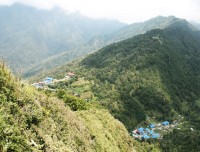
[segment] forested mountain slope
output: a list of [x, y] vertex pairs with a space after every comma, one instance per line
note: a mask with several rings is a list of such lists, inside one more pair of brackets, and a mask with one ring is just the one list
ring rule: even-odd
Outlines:
[[77, 13], [67, 13], [57, 7], [51, 10], [42, 10], [20, 4], [15, 4], [11, 6], [0, 6], [0, 56], [3, 57], [7, 61], [11, 68], [18, 72], [23, 73], [27, 69], [47, 58], [53, 55], [55, 55], [84, 44], [94, 36], [98, 35], [111, 33], [125, 26], [126, 24], [113, 20], [100, 19], [98, 20], [82, 16]]
[[158, 120], [168, 119], [172, 121], [177, 114], [184, 114], [189, 120], [193, 120], [193, 123], [199, 127], [200, 116], [199, 118], [199, 102], [200, 96], [199, 92], [200, 86], [200, 80], [199, 76], [200, 72], [200, 33], [192, 30], [190, 24], [183, 20], [181, 20], [162, 30], [157, 29], [121, 42], [113, 44], [104, 48], [89, 56], [80, 62], [78, 72], [84, 75], [90, 79], [95, 79], [95, 84], [93, 87], [93, 91], [103, 105], [109, 109], [112, 114], [122, 122], [124, 123], [127, 128], [131, 129], [139, 123], [145, 120], [147, 116], [154, 117]]
[[[43, 71], [56, 67], [60, 65], [63, 65], [68, 62], [79, 57], [83, 57], [87, 54], [94, 52], [99, 49], [107, 45], [121, 41], [139, 34], [143, 34], [150, 30], [155, 29], [162, 29], [167, 27], [177, 22], [181, 21], [181, 19], [171, 16], [168, 17], [158, 16], [147, 21], [139, 23], [135, 23], [127, 26], [117, 31], [110, 34], [95, 36], [92, 38], [85, 44], [69, 50], [66, 52], [62, 52], [64, 53], [57, 54], [48, 58], [28, 69], [27, 70], [24, 75], [25, 77], [29, 77], [39, 73], [40, 71], [45, 70]], [[194, 27], [191, 28], [195, 29]]]

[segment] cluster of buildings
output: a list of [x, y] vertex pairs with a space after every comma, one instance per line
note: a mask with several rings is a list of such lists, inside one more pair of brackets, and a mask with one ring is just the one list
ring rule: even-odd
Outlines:
[[45, 86], [51, 84], [53, 84], [54, 80], [53, 78], [49, 77], [48, 77], [43, 80], [44, 81], [34, 83], [32, 84], [31, 85], [38, 89], [45, 89]]
[[161, 129], [167, 128], [171, 125], [170, 124], [168, 121], [164, 121], [164, 122], [156, 124], [155, 126], [155, 124], [151, 124], [146, 128], [141, 127], [136, 129], [137, 130], [132, 131], [132, 133], [131, 133], [134, 138], [137, 139], [141, 140], [154, 139], [160, 139], [162, 138], [161, 134], [156, 131], [161, 130], [163, 130]]
[[75, 74], [71, 72], [68, 72], [64, 78], [59, 80], [57, 79], [55, 79], [51, 77], [46, 77], [43, 81], [39, 82], [33, 83], [31, 85], [38, 89], [47, 89], [47, 86], [53, 84], [57, 82], [66, 81], [76, 76], [75, 75]]

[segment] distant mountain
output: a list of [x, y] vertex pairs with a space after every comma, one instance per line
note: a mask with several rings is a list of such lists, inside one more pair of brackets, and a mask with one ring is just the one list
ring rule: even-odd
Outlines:
[[166, 17], [160, 16], [153, 18], [144, 22], [139, 23], [135, 23], [130, 25], [129, 26], [122, 29], [115, 33], [114, 34], [108, 42], [109, 43], [115, 42], [127, 39], [139, 34], [143, 34], [153, 29], [163, 29], [169, 26], [170, 26], [176, 22], [178, 22], [182, 19], [177, 18], [173, 16]]
[[56, 55], [63, 52], [67, 52], [68, 50], [84, 44], [89, 40], [96, 35], [99, 35], [111, 33], [127, 25], [114, 20], [108, 20], [100, 19], [98, 20], [89, 18], [81, 15], [77, 13], [67, 13], [58, 8], [55, 8], [49, 11], [47, 10], [41, 10], [20, 4], [15, 4], [11, 6], [0, 6], [0, 56], [4, 58], [8, 63], [15, 71], [22, 72], [45, 59], [53, 55]]
[[[31, 76], [38, 73], [39, 71], [44, 70], [48, 70], [49, 68], [53, 68], [57, 66], [65, 64], [67, 62], [71, 61], [76, 58], [82, 57], [89, 53], [91, 53], [107, 45], [121, 41], [132, 37], [136, 35], [143, 34], [150, 30], [155, 29], [163, 29], [177, 22], [184, 21], [184, 20], [177, 18], [173, 16], [166, 17], [158, 16], [147, 21], [139, 23], [135, 23], [125, 27], [117, 31], [110, 34], [104, 35], [95, 36], [88, 41], [85, 45], [82, 45], [74, 49], [74, 48], [67, 52], [64, 52], [51, 57], [46, 59], [40, 63], [32, 67], [26, 71], [25, 76]], [[190, 26], [193, 30], [197, 30], [191, 24]]]
[[200, 80], [199, 76], [200, 72], [200, 33], [196, 31], [193, 31], [193, 26], [184, 20], [179, 20], [163, 29], [152, 30], [146, 33], [121, 42], [110, 45], [85, 58], [80, 64], [82, 67], [82, 73], [86, 73], [86, 76], [90, 79], [94, 79], [98, 85], [94, 86], [93, 90], [99, 98], [103, 105], [109, 109], [113, 115], [124, 123], [129, 129], [146, 119], [146, 116], [156, 117], [159, 121], [164, 119], [173, 120], [174, 116], [178, 113], [184, 114], [185, 116], [190, 115], [189, 119], [194, 119], [197, 123], [200, 117], [195, 114], [199, 113], [198, 106], [194, 107], [198, 102], [200, 98]]

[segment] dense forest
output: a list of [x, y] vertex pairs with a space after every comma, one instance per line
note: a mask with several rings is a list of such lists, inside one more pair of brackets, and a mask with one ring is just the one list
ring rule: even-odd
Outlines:
[[[108, 46], [89, 56], [80, 63], [82, 67], [82, 73], [87, 73], [87, 77], [90, 79], [94, 79], [97, 84], [93, 86], [93, 90], [103, 106], [110, 110], [111, 113], [122, 122], [123, 122], [128, 129], [131, 130], [140, 123], [145, 123], [147, 116], [156, 118], [156, 120], [166, 120], [171, 121], [175, 120], [178, 114], [184, 115], [189, 122], [189, 126], [193, 126], [198, 130], [200, 129], [199, 104], [200, 93], [199, 95], [200, 83], [199, 75], [200, 73], [200, 33], [192, 30], [190, 25], [184, 21], [180, 21], [163, 30], [153, 30], [143, 35], [140, 35], [128, 40]], [[191, 132], [192, 131], [176, 131], [164, 137], [164, 139], [161, 143], [161, 148], [164, 151], [199, 151], [198, 143], [199, 135], [199, 131]]]
[[163, 30], [152, 30], [146, 34], [137, 36], [119, 43], [108, 46], [89, 56], [79, 64], [83, 67], [81, 73], [86, 73], [89, 79], [94, 79], [97, 84], [93, 86], [93, 90], [104, 106], [108, 108], [115, 117], [118, 118], [130, 129], [147, 118], [146, 116], [156, 117], [159, 120], [167, 119], [172, 121], [177, 114], [180, 113], [191, 119], [191, 117], [195, 119], [194, 123], [198, 124], [199, 119], [197, 115], [198, 111], [198, 104], [199, 94], [200, 82], [198, 75], [200, 69], [199, 64], [200, 60], [199, 51], [200, 46], [199, 39], [199, 33], [193, 32], [193, 30], [189, 28], [191, 26], [185, 21], [180, 21]]
[[183, 130], [175, 130], [171, 133], [165, 136], [163, 141], [162, 141], [160, 145], [161, 149], [165, 152], [172, 151], [189, 152], [187, 151], [196, 152], [200, 150], [200, 134], [199, 130], [193, 131], [185, 129]]

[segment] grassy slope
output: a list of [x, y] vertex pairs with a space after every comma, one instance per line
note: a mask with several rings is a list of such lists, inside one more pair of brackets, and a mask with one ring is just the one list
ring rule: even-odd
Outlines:
[[15, 78], [1, 65], [0, 68], [0, 105], [1, 103], [0, 112], [0, 151], [134, 151], [134, 147], [133, 140], [131, 140], [124, 126], [120, 122], [116, 120], [106, 111], [92, 109], [87, 111], [81, 111], [73, 112], [61, 101], [56, 98], [48, 97], [21, 83]]

